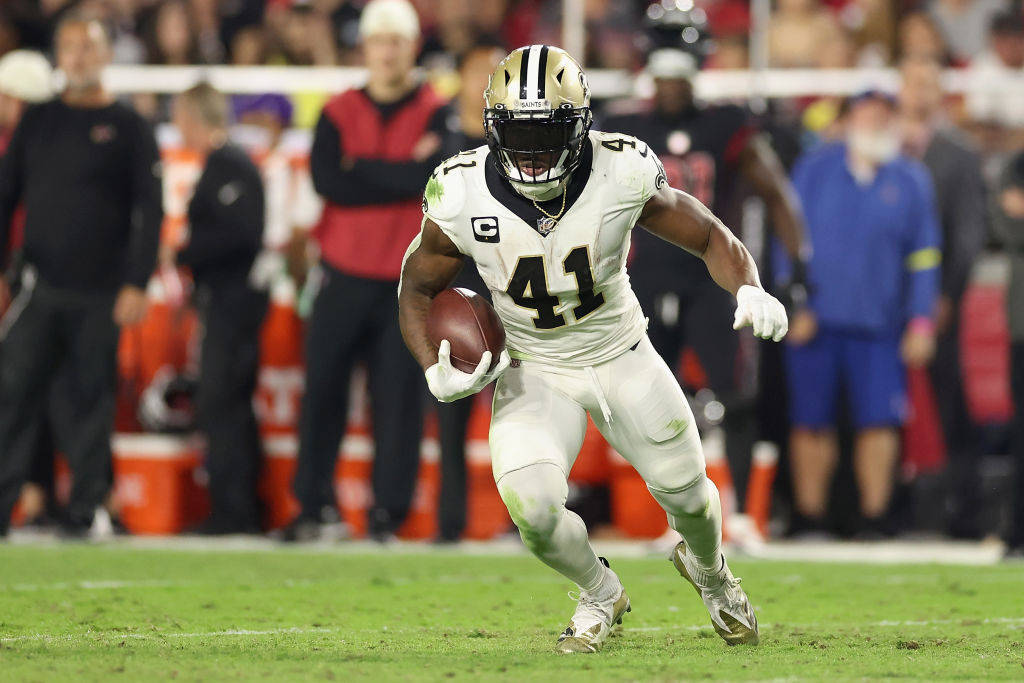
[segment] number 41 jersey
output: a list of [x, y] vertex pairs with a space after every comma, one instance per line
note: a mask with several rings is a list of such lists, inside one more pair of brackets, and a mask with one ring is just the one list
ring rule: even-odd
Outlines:
[[463, 254], [472, 258], [492, 295], [493, 303], [506, 331], [508, 352], [514, 358], [558, 365], [591, 366], [611, 360], [634, 346], [643, 336], [647, 323], [629, 283], [626, 267], [631, 232], [647, 200], [667, 182], [660, 162], [646, 144], [632, 137], [591, 131], [580, 164], [565, 189], [565, 211], [556, 221], [551, 218], [561, 208], [561, 197], [544, 203], [542, 212], [534, 203], [517, 194], [499, 174], [486, 146], [450, 158], [436, 169], [427, 184], [423, 205], [425, 216], [437, 224]]

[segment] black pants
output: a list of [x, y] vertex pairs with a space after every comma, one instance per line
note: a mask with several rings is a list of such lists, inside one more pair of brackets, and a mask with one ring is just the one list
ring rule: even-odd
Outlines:
[[203, 331], [196, 401], [198, 425], [207, 438], [206, 468], [208, 473], [211, 504], [210, 523], [224, 530], [255, 531], [261, 527], [257, 488], [262, 457], [261, 440], [253, 406], [253, 397], [258, 375], [260, 352], [260, 330], [267, 311], [268, 297], [266, 293], [253, 290], [245, 282], [198, 290], [197, 300]]
[[323, 280], [308, 323], [306, 345], [306, 381], [299, 426], [300, 440], [297, 468], [292, 486], [301, 505], [303, 517], [319, 518], [324, 507], [334, 506], [333, 471], [346, 424], [351, 375], [355, 363], [367, 360], [375, 452], [372, 482], [374, 501], [368, 522], [372, 533], [390, 533], [397, 529], [409, 511], [417, 477], [422, 433], [424, 382], [421, 369], [406, 348], [399, 329], [396, 282], [353, 277], [323, 264]]
[[1024, 546], [1024, 341], [1016, 341], [1012, 343], [1011, 356], [1011, 389], [1015, 407], [1013, 419], [1012, 446], [1014, 473], [1011, 502], [1011, 525], [1006, 540], [1009, 546]]
[[741, 336], [732, 329], [735, 305], [731, 295], [716, 284], [706, 274], [699, 279], [688, 276], [686, 281], [681, 281], [679, 275], [644, 271], [638, 268], [631, 278], [635, 292], [649, 321], [648, 334], [654, 347], [670, 367], [675, 371], [683, 347], [690, 346], [697, 356], [707, 376], [709, 387], [726, 409], [722, 426], [726, 436], [726, 452], [738, 501], [745, 499], [752, 449], [756, 434], [756, 368], [751, 364], [745, 368], [744, 358], [753, 358], [755, 348], [741, 348]]
[[438, 507], [438, 517], [439, 537], [444, 540], [453, 541], [458, 540], [464, 531], [466, 522], [467, 488], [466, 440], [470, 418], [476, 399], [475, 395], [449, 403], [437, 403], [438, 421], [440, 436], [440, 487]]
[[[438, 509], [438, 527], [440, 540], [457, 541], [465, 529], [467, 500], [466, 465], [466, 441], [469, 424], [476, 397], [472, 396], [450, 403], [436, 402], [440, 440], [440, 487]], [[490, 294], [486, 285], [482, 280], [472, 259], [467, 258], [451, 286], [470, 289], [490, 301]]]
[[110, 444], [114, 418], [116, 390], [116, 359], [119, 331], [112, 318], [115, 293], [86, 293], [57, 290], [39, 282], [32, 290], [19, 293], [27, 303], [19, 313], [17, 304], [8, 315], [17, 315], [3, 340], [3, 352], [0, 356], [0, 532], [5, 531], [22, 485], [28, 475], [33, 449], [26, 446], [29, 434], [45, 407], [52, 379], [58, 368], [67, 373], [68, 411], [60, 440], [73, 475], [73, 484], [67, 514], [73, 524], [90, 525], [96, 507], [102, 504], [109, 490], [112, 470]]
[[948, 454], [947, 476], [949, 497], [949, 514], [947, 528], [953, 536], [979, 537], [983, 531], [980, 527], [981, 495], [979, 440], [966, 404], [960, 355], [959, 333], [960, 318], [958, 309], [949, 330], [937, 339], [936, 355], [930, 371]]

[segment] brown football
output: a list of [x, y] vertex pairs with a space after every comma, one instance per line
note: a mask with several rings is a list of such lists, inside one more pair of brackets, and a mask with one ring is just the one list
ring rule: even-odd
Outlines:
[[461, 371], [471, 373], [477, 366], [484, 352], [492, 351], [491, 367], [496, 366], [500, 354], [505, 348], [505, 330], [496, 312], [485, 298], [466, 288], [451, 288], [441, 292], [432, 300], [427, 317], [427, 333], [430, 340], [435, 346], [439, 346], [442, 340], [448, 339], [451, 347], [451, 364]]

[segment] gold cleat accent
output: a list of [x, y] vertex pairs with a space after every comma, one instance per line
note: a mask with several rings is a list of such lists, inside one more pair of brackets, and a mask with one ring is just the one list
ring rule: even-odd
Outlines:
[[740, 579], [733, 577], [723, 559], [720, 585], [716, 587], [701, 586], [692, 576], [685, 563], [686, 547], [684, 542], [679, 542], [671, 554], [673, 564], [682, 577], [690, 583], [701, 597], [712, 618], [712, 623], [716, 631], [728, 645], [757, 645], [759, 641], [759, 632], [756, 616], [747, 596], [739, 585]]

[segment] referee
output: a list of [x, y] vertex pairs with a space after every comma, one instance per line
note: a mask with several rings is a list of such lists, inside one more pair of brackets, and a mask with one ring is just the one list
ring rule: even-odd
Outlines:
[[[115, 409], [116, 361], [119, 327], [139, 323], [146, 311], [145, 287], [154, 265], [162, 217], [158, 151], [152, 131], [138, 114], [117, 102], [101, 85], [101, 74], [110, 57], [110, 43], [100, 21], [72, 12], [61, 21], [55, 34], [57, 63], [66, 78], [66, 88], [58, 99], [27, 110], [0, 165], [0, 245], [7, 245], [13, 212], [21, 201], [26, 206], [21, 291], [0, 325], [3, 352], [0, 362], [0, 536], [4, 536], [29, 465], [26, 449], [16, 448], [41, 409], [56, 368], [69, 372], [67, 401], [73, 407], [60, 436], [74, 476], [70, 502], [61, 528], [67, 537], [86, 536], [96, 508], [103, 503], [111, 482], [110, 440]], [[0, 297], [8, 292], [8, 283], [0, 278]]]

